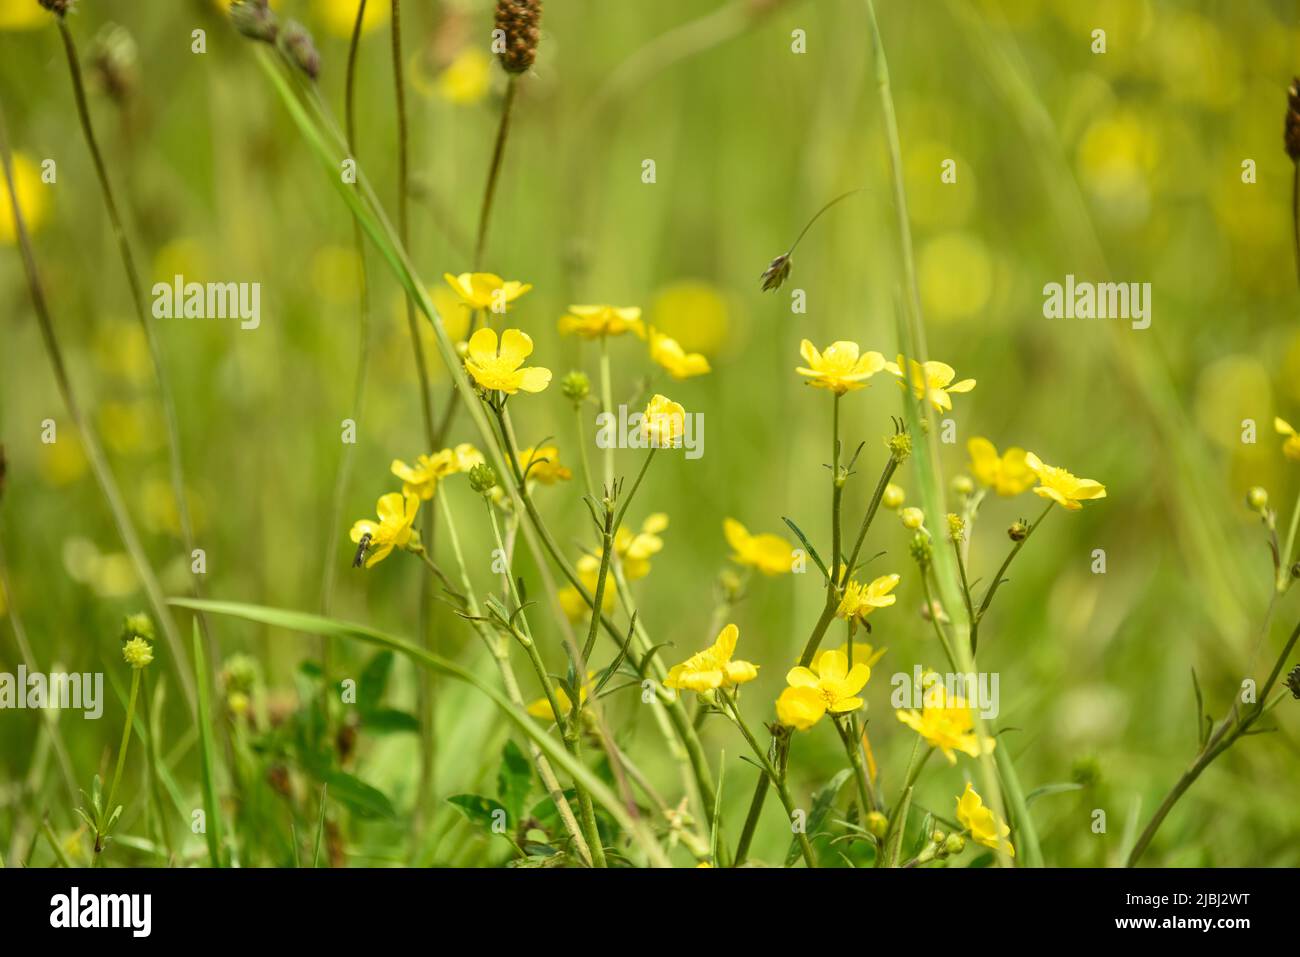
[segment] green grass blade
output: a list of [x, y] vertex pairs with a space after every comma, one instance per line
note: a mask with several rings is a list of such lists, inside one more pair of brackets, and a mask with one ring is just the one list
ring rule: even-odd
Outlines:
[[198, 725], [202, 778], [203, 799], [205, 818], [205, 834], [212, 866], [222, 868], [222, 832], [220, 810], [216, 786], [215, 743], [213, 733], [211, 696], [207, 666], [197, 619], [193, 623], [193, 647], [198, 709]]
[[490, 698], [507, 718], [545, 753], [547, 757], [580, 783], [625, 832], [640, 844], [650, 862], [657, 866], [670, 866], [657, 841], [642, 822], [633, 819], [616, 795], [588, 768], [576, 759], [552, 736], [522, 710], [517, 708], [499, 691], [462, 666], [424, 649], [404, 639], [355, 623], [295, 611], [235, 602], [193, 600], [177, 598], [170, 601], [176, 606], [239, 618], [302, 633], [358, 641], [400, 653], [419, 665], [446, 676], [469, 684]]

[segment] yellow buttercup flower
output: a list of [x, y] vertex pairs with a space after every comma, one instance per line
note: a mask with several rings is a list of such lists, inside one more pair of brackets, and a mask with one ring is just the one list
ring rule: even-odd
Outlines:
[[470, 339], [467, 350], [466, 369], [483, 389], [500, 391], [512, 396], [519, 391], [538, 393], [547, 388], [552, 376], [551, 370], [542, 367], [520, 367], [533, 350], [533, 342], [527, 334], [517, 329], [507, 329], [501, 334], [499, 350], [496, 332], [489, 328], [480, 328]]
[[1082, 479], [1061, 468], [1046, 465], [1032, 452], [1026, 454], [1026, 464], [1037, 477], [1041, 484], [1032, 490], [1041, 497], [1049, 499], [1069, 510], [1080, 510], [1082, 501], [1107, 497], [1105, 486], [1091, 479]]
[[944, 687], [940, 684], [924, 688], [921, 711], [900, 709], [895, 711], [898, 720], [915, 730], [931, 746], [940, 749], [951, 765], [956, 763], [955, 751], [976, 757], [994, 750], [997, 741], [991, 738], [980, 739], [975, 733], [972, 714], [964, 699], [957, 696], [948, 698]]
[[1022, 448], [1012, 447], [1000, 455], [992, 442], [985, 438], [975, 437], [968, 441], [968, 449], [971, 460], [971, 471], [977, 481], [1000, 496], [1011, 497], [1020, 494], [1034, 484], [1036, 476], [1027, 464], [1027, 453]]
[[[555, 715], [548, 698], [544, 696], [528, 704], [526, 709], [527, 713], [535, 717], [551, 721], [555, 721]], [[563, 716], [567, 717], [572, 707], [572, 700], [564, 689], [557, 684], [554, 692], [556, 700]], [[585, 682], [579, 689], [579, 707], [586, 703], [595, 675], [595, 671], [588, 671]]]
[[793, 548], [789, 542], [776, 534], [764, 533], [753, 535], [738, 521], [728, 518], [724, 520], [724, 534], [733, 551], [731, 559], [739, 564], [752, 567], [769, 576], [792, 572]]
[[980, 844], [993, 849], [1001, 848], [1010, 856], [1014, 857], [1015, 851], [1010, 842], [1004, 839], [1010, 832], [1009, 826], [996, 818], [992, 811], [983, 805], [982, 800], [968, 781], [963, 794], [956, 798], [957, 807], [956, 812], [958, 821], [969, 831], [973, 840]]
[[954, 383], [955, 371], [950, 365], [936, 361], [928, 361], [923, 364], [915, 360], [909, 362], [909, 375], [905, 377], [903, 370], [904, 357], [900, 354], [895, 362], [885, 363], [885, 369], [898, 378], [900, 384], [905, 390], [910, 383], [915, 398], [928, 400], [934, 409], [939, 412], [949, 411], [952, 407], [950, 393], [967, 393], [977, 385], [975, 379], [965, 379]]
[[641, 309], [637, 307], [617, 307], [609, 305], [570, 305], [568, 313], [559, 320], [558, 329], [563, 334], [575, 334], [585, 338], [592, 339], [624, 334], [630, 331], [640, 336], [644, 336], [644, 328], [641, 318]]
[[861, 354], [859, 344], [849, 341], [835, 341], [823, 351], [819, 352], [810, 340], [803, 339], [800, 346], [801, 355], [806, 363], [806, 367], [797, 367], [795, 371], [809, 379], [808, 385], [827, 389], [839, 395], [866, 387], [868, 379], [886, 366], [882, 353], [871, 351]]
[[[847, 643], [839, 649], [839, 653], [843, 654], [852, 666], [860, 663], [872, 668], [886, 652], [886, 648], [875, 649], [870, 643], [854, 641], [851, 645]], [[809, 666], [815, 672], [820, 672], [822, 658], [829, 650], [823, 649], [815, 654]]]
[[535, 481], [547, 486], [573, 478], [571, 470], [560, 463], [558, 447], [551, 445], [538, 448], [531, 447], [519, 450], [517, 457], [520, 470], [525, 473], [527, 481]]
[[757, 677], [757, 666], [747, 661], [732, 660], [740, 632], [735, 624], [728, 624], [720, 632], [713, 645], [671, 668], [664, 682], [665, 687], [701, 692], [722, 688], [729, 688], [752, 680]]
[[389, 470], [403, 482], [403, 493], [425, 501], [432, 498], [436, 490], [437, 484], [442, 478], [460, 471], [453, 450], [446, 449], [431, 455], [422, 454], [418, 456], [414, 465], [410, 465], [399, 459], [393, 459]]
[[353, 542], [361, 544], [364, 538], [369, 553], [364, 566], [369, 568], [386, 558], [394, 547], [406, 547], [412, 536], [412, 527], [419, 507], [420, 499], [414, 495], [395, 492], [383, 495], [378, 501], [376, 508], [379, 521], [359, 520], [352, 526], [350, 537]]
[[900, 581], [898, 573], [878, 577], [865, 587], [852, 579], [846, 587], [836, 613], [838, 617], [847, 620], [856, 618], [864, 621], [875, 609], [888, 607], [896, 603], [897, 597], [891, 593]]
[[651, 358], [668, 372], [674, 379], [681, 380], [711, 372], [711, 367], [706, 357], [698, 353], [687, 353], [676, 340], [651, 328], [649, 332], [649, 350]]
[[532, 285], [513, 280], [507, 281], [492, 273], [463, 273], [457, 276], [447, 273], [443, 278], [465, 304], [474, 309], [486, 310], [495, 314], [505, 314], [517, 299], [532, 289]]
[[1275, 417], [1274, 423], [1277, 433], [1286, 437], [1283, 446], [1283, 452], [1286, 457], [1295, 460], [1300, 460], [1300, 436], [1290, 424], [1279, 417]]
[[[351, 38], [359, 6], [361, 0], [315, 0], [312, 8], [315, 19], [321, 23], [326, 32], [341, 38]], [[367, 33], [385, 23], [389, 16], [390, 4], [370, 0], [362, 18], [362, 34]]]
[[[12, 172], [19, 205], [28, 233], [34, 235], [46, 217], [47, 195], [38, 167], [24, 154], [15, 151], [11, 157]], [[16, 242], [17, 232], [12, 210], [7, 178], [0, 174], [0, 244], [11, 245]], [[46, 14], [33, 0], [31, 5], [38, 13]]]
[[[621, 525], [614, 537], [614, 552], [618, 559], [626, 581], [637, 581], [649, 575], [651, 568], [650, 559], [662, 549], [664, 544], [660, 534], [670, 523], [666, 513], [654, 513], [647, 517], [637, 533]], [[584, 553], [575, 564], [580, 581], [593, 597], [598, 583], [602, 551]], [[565, 586], [558, 594], [562, 607], [570, 621], [578, 622], [587, 616], [589, 606], [575, 587]], [[607, 613], [614, 609], [616, 602], [615, 589], [607, 582], [601, 609]]]
[[670, 448], [678, 446], [684, 434], [686, 412], [681, 405], [660, 394], [655, 394], [646, 407], [641, 423], [641, 433], [654, 448]]
[[825, 651], [817, 658], [818, 670], [797, 666], [787, 673], [788, 687], [781, 693], [775, 705], [780, 723], [799, 730], [807, 730], [817, 723], [826, 713], [841, 714], [859, 710], [865, 702], [857, 696], [869, 679], [871, 672], [870, 665], [857, 661], [850, 669], [847, 655], [842, 651]]

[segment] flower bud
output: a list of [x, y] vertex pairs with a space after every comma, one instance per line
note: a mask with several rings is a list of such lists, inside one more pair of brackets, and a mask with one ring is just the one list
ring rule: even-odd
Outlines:
[[931, 841], [935, 844], [942, 845], [948, 836], [941, 830], [936, 830], [931, 835]]
[[150, 644], [142, 638], [136, 637], [127, 641], [123, 647], [123, 660], [134, 669], [142, 669], [152, 662], [153, 658], [152, 648]]
[[120, 640], [125, 643], [135, 638], [142, 638], [148, 641], [155, 641], [155, 633], [152, 621], [148, 614], [143, 611], [124, 617]]
[[1027, 538], [1029, 531], [1028, 526], [1022, 521], [1017, 521], [1008, 528], [1007, 534], [1011, 541], [1016, 542], [1022, 542]]
[[887, 509], [895, 510], [902, 506], [906, 498], [905, 491], [899, 486], [890, 482], [886, 487], [882, 495], [882, 503]]
[[1261, 513], [1266, 509], [1268, 502], [1268, 493], [1263, 487], [1256, 486], [1249, 489], [1246, 498], [1247, 506], [1253, 510]]
[[590, 392], [590, 380], [586, 374], [577, 370], [568, 373], [560, 383], [562, 395], [576, 403], [584, 400]]
[[909, 546], [909, 551], [912, 558], [923, 571], [930, 565], [932, 558], [932, 549], [929, 537], [923, 533], [918, 533], [913, 538]]
[[924, 513], [920, 508], [914, 507], [906, 507], [900, 513], [900, 518], [904, 527], [910, 530], [916, 530], [921, 528], [924, 523]]
[[957, 855], [963, 852], [965, 845], [965, 840], [960, 834], [954, 833], [946, 837], [943, 845], [945, 852], [949, 855]]
[[888, 819], [883, 813], [873, 810], [866, 815], [866, 827], [868, 831], [876, 837], [883, 839], [887, 833], [889, 824]]
[[484, 462], [471, 467], [469, 474], [469, 480], [472, 490], [479, 494], [488, 494], [497, 484], [497, 477], [493, 468]]
[[950, 539], [955, 543], [961, 542], [964, 538], [966, 522], [962, 517], [954, 513], [948, 513], [947, 518]]
[[953, 478], [950, 485], [951, 490], [955, 495], [962, 496], [970, 496], [974, 491], [974, 482], [968, 475], [958, 475]]

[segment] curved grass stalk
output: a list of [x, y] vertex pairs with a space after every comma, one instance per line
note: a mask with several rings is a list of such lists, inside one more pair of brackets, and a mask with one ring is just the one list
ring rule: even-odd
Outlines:
[[[889, 165], [894, 191], [899, 244], [904, 276], [899, 338], [906, 373], [908, 359], [924, 362], [928, 356], [920, 301], [903, 170], [901, 146], [886, 56], [873, 0], [864, 0], [870, 31], [876, 79], [888, 147]], [[902, 391], [905, 416], [914, 439], [913, 448], [925, 511], [932, 516], [945, 514], [942, 475], [938, 459], [938, 431], [928, 402], [924, 407], [928, 430], [922, 431], [919, 408], [909, 388]], [[943, 607], [956, 609], [964, 607], [955, 556], [945, 548], [934, 549], [935, 580]], [[1022, 800], [1014, 809], [1013, 819], [1028, 867], [1042, 865], [1041, 853], [1027, 806]], [[974, 657], [970, 643], [971, 621], [962, 622], [954, 615], [954, 639], [951, 643], [961, 673], [974, 673]], [[979, 758], [982, 782], [989, 806], [1001, 812], [1003, 801], [997, 766], [991, 755], [982, 752]], [[977, 735], [989, 737], [985, 720], [978, 710], [972, 711]], [[1013, 863], [1000, 846], [997, 859], [1003, 867]], [[1014, 780], [1014, 769], [1008, 759], [1002, 771]], [[1020, 790], [1018, 783], [1007, 789], [1013, 798]]]
[[657, 868], [671, 866], [654, 836], [644, 824], [631, 816], [608, 786], [537, 725], [524, 709], [509, 700], [504, 694], [483, 681], [467, 669], [404, 639], [355, 623], [282, 609], [232, 602], [172, 599], [171, 604], [239, 618], [307, 634], [326, 634], [391, 650], [404, 656], [421, 666], [470, 685], [490, 699], [507, 718], [552, 761], [588, 789], [594, 799], [644, 852], [649, 863]]
[[115, 526], [126, 550], [130, 557], [161, 627], [191, 713], [196, 707], [196, 689], [187, 665], [188, 657], [181, 642], [160, 585], [142, 545], [98, 437], [87, 420], [71, 381], [53, 323], [43, 283], [38, 271], [30, 238], [14, 181], [6, 121], [0, 108], [0, 163], [3, 167], [19, 249], [34, 309], [59, 392], [82, 441], [91, 470], [108, 506]]

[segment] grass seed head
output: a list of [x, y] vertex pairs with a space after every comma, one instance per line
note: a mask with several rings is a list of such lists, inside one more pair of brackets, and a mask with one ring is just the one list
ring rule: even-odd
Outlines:
[[304, 26], [295, 21], [289, 21], [279, 33], [279, 40], [283, 49], [294, 63], [313, 81], [318, 77], [320, 69], [320, 58], [311, 35]]
[[499, 54], [503, 68], [509, 73], [519, 74], [528, 70], [534, 62], [540, 37], [539, 24], [542, 11], [542, 0], [498, 0], [495, 13], [495, 27], [504, 34], [504, 48]]
[[274, 43], [280, 30], [276, 16], [265, 0], [238, 0], [231, 7], [229, 13], [231, 21], [239, 33], [246, 37], [261, 42]]

